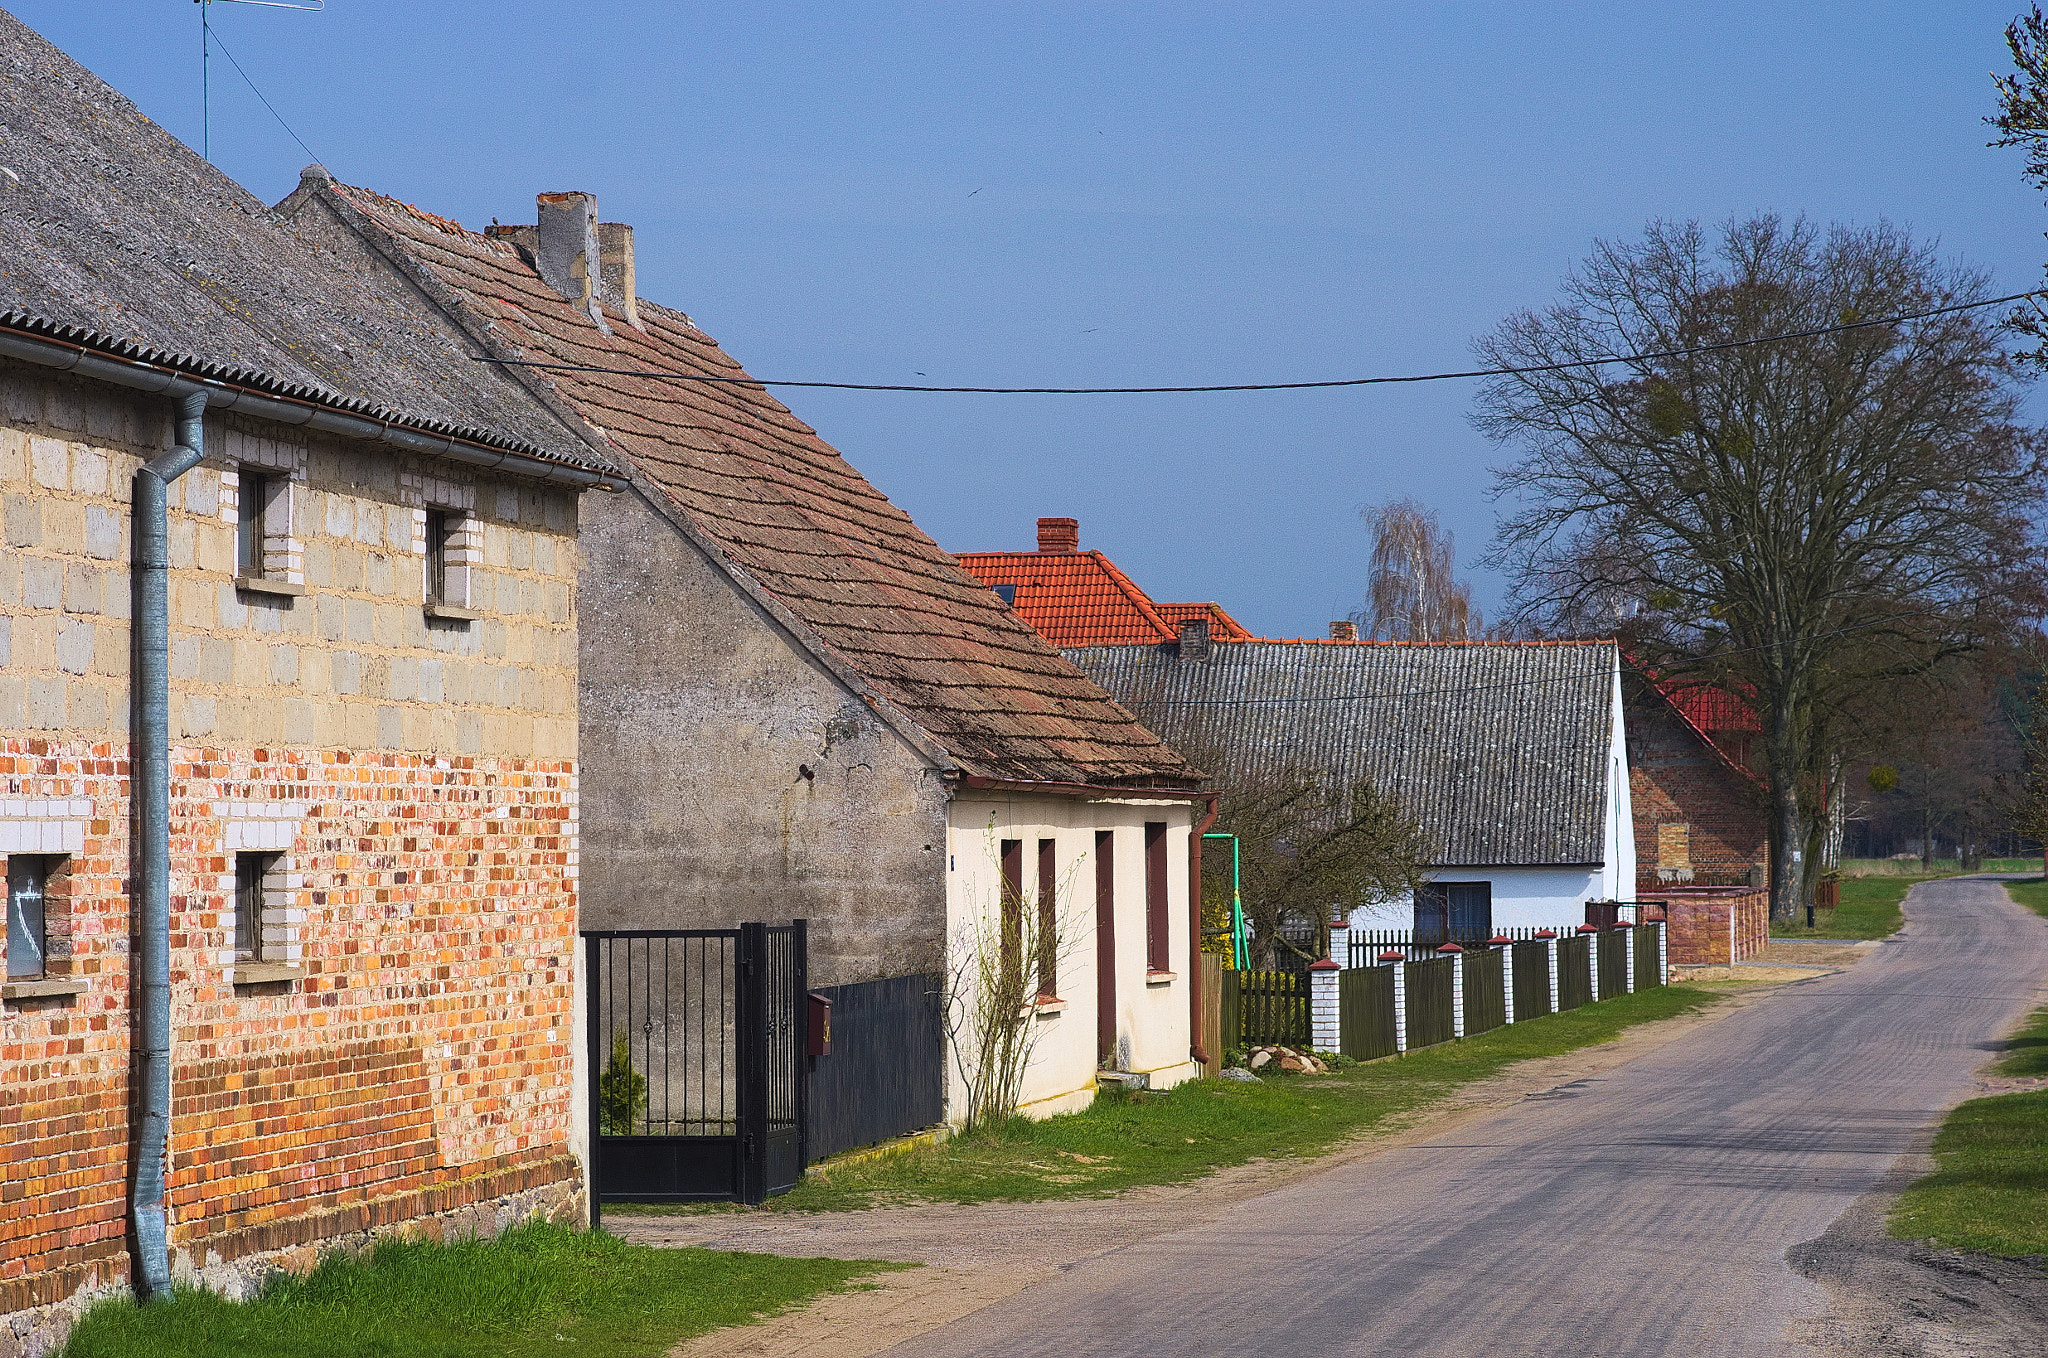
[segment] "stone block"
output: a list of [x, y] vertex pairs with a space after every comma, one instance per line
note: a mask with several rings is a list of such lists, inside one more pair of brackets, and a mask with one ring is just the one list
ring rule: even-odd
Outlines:
[[4, 497], [5, 532], [8, 545], [16, 548], [39, 546], [42, 540], [42, 524], [41, 501], [35, 496], [10, 494]]
[[103, 567], [80, 563], [72, 563], [66, 568], [63, 592], [63, 605], [66, 611], [76, 614], [97, 614], [103, 612], [109, 572]]
[[47, 558], [29, 558], [22, 561], [23, 601], [29, 608], [61, 609], [63, 599], [63, 570], [61, 562]]
[[18, 428], [0, 428], [0, 483], [12, 484], [26, 480], [28, 435]]
[[27, 682], [25, 725], [33, 729], [57, 730], [65, 727], [67, 710], [67, 682], [59, 678], [32, 677]]
[[183, 695], [173, 692], [172, 699], [180, 739], [200, 739], [214, 734], [218, 718], [216, 698], [203, 695]]
[[46, 498], [43, 507], [43, 525], [46, 543], [65, 550], [73, 550], [85, 537], [85, 506], [83, 502], [64, 498]]
[[356, 694], [362, 690], [362, 657], [354, 651], [335, 651], [330, 653], [330, 679], [334, 691], [340, 694]]
[[69, 464], [69, 445], [62, 440], [47, 438], [31, 438], [30, 443], [31, 474], [36, 484], [51, 490], [66, 490], [70, 489]]
[[85, 508], [86, 528], [84, 546], [88, 554], [103, 560], [114, 560], [122, 555], [123, 517], [104, 506], [92, 505]]
[[89, 445], [80, 443], [71, 446], [71, 474], [72, 490], [88, 495], [105, 496], [109, 489], [109, 459], [105, 453]]
[[90, 620], [66, 618], [59, 622], [56, 635], [55, 656], [59, 669], [68, 674], [79, 675], [87, 673], [92, 666], [96, 629]]
[[277, 643], [268, 647], [269, 677], [272, 684], [289, 685], [295, 684], [299, 681], [300, 657], [299, 648], [288, 644]]

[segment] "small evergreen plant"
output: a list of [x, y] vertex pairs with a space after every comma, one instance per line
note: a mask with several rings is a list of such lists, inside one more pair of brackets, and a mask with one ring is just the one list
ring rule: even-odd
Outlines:
[[599, 1075], [597, 1086], [601, 1134], [622, 1136], [635, 1134], [635, 1123], [647, 1107], [647, 1079], [633, 1068], [628, 1031], [622, 1026], [615, 1030], [609, 1064]]

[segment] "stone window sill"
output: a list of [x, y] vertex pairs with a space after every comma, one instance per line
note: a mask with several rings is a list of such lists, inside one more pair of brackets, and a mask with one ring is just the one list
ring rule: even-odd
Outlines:
[[38, 980], [27, 979], [0, 984], [0, 999], [15, 1001], [73, 996], [86, 993], [90, 987], [85, 980], [70, 978], [51, 978]]
[[1044, 1018], [1057, 1016], [1067, 1008], [1068, 1002], [1055, 996], [1038, 996], [1035, 1001], [1035, 1012], [1039, 1017]]
[[422, 607], [426, 618], [465, 622], [481, 620], [484, 616], [482, 612], [468, 608], [440, 602], [429, 602]]
[[239, 591], [290, 597], [300, 597], [306, 593], [304, 585], [281, 579], [259, 576], [237, 575], [234, 587]]
[[238, 987], [251, 985], [298, 982], [303, 976], [302, 969], [296, 965], [259, 962], [239, 962], [233, 967], [232, 984]]
[[1177, 978], [1177, 972], [1154, 970], [1147, 973], [1145, 983], [1149, 987], [1154, 987], [1171, 985]]

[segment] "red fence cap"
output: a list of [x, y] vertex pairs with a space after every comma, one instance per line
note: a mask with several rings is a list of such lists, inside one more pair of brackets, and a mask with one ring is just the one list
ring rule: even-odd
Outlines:
[[1308, 970], [1312, 971], [1341, 970], [1340, 965], [1327, 956], [1310, 964]]
[[1450, 942], [1440, 946], [1436, 951], [1448, 953], [1461, 953], [1466, 950], [1460, 945], [1454, 942]]
[[1506, 945], [1510, 944], [1514, 941], [1504, 934], [1497, 934], [1488, 940], [1489, 945]]
[[1590, 934], [1599, 932], [1599, 926], [1589, 923], [1580, 925], [1575, 932], [1582, 934]]
[[1617, 928], [1626, 929], [1635, 927], [1635, 922], [1627, 920], [1617, 920], [1613, 927]]
[[1402, 961], [1406, 959], [1406, 953], [1398, 949], [1390, 949], [1379, 954], [1379, 961]]
[[1538, 931], [1533, 937], [1537, 939], [1554, 939], [1558, 937], [1557, 933], [1554, 930], [1544, 929]]

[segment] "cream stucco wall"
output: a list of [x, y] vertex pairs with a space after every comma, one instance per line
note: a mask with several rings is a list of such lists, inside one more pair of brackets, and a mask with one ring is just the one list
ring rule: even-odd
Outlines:
[[[1035, 899], [1038, 841], [1049, 838], [1056, 842], [1056, 900], [1061, 926], [1058, 1005], [1041, 1006], [1032, 1020], [1035, 1036], [1020, 1103], [1027, 1116], [1048, 1116], [1085, 1107], [1094, 1097], [1098, 1069], [1098, 966], [1096, 834], [1106, 830], [1113, 835], [1116, 1036], [1109, 1063], [1112, 1068], [1147, 1074], [1153, 1088], [1165, 1088], [1200, 1073], [1190, 1059], [1188, 869], [1189, 802], [1135, 797], [1110, 799], [964, 793], [950, 804], [947, 885], [950, 965], [967, 975], [977, 940], [996, 937], [1002, 886], [1000, 843], [1007, 838], [1024, 841], [1026, 894]], [[1167, 973], [1147, 974], [1145, 823], [1166, 824]], [[967, 1111], [960, 1051], [956, 1045], [946, 1071], [948, 1118], [958, 1123]]]

